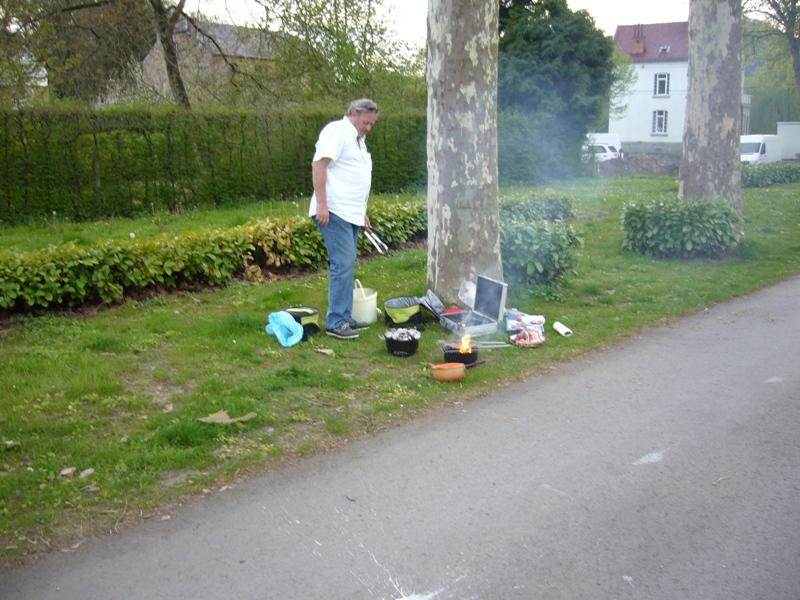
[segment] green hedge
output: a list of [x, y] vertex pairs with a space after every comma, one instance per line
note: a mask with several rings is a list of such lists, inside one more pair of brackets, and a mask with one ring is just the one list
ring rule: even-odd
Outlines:
[[633, 202], [626, 204], [621, 218], [624, 231], [623, 248], [643, 254], [659, 258], [674, 258], [714, 257], [719, 256], [735, 246], [741, 237], [742, 224], [739, 216], [728, 201], [720, 200], [711, 202], [670, 199], [645, 202]]
[[[72, 242], [32, 252], [0, 252], [0, 310], [23, 311], [96, 302], [116, 302], [133, 292], [150, 289], [170, 290], [185, 285], [221, 285], [238, 276], [259, 278], [264, 270], [278, 272], [294, 269], [316, 269], [326, 262], [326, 252], [321, 234], [308, 217], [268, 219], [223, 230], [201, 230], [178, 236], [146, 240], [103, 241], [87, 246], [79, 246]], [[561, 218], [572, 218], [571, 204], [566, 197], [545, 195], [514, 198], [503, 204], [501, 230], [503, 258], [507, 279], [542, 285], [556, 283], [575, 267], [577, 250], [583, 243], [570, 224]], [[418, 201], [404, 202], [372, 199], [368, 212], [373, 226], [388, 245], [394, 246], [425, 233], [428, 224], [425, 203]], [[363, 236], [359, 240], [359, 252], [364, 255], [373, 251]]]
[[[142, 109], [127, 108], [54, 110], [34, 109], [0, 111], [0, 223], [15, 224], [47, 219], [80, 220], [134, 216], [161, 210], [177, 211], [183, 208], [225, 206], [255, 199], [277, 199], [311, 195], [310, 163], [320, 128], [340, 115], [303, 112], [280, 114], [259, 114], [241, 111], [187, 111], [166, 107]], [[580, 140], [572, 140], [555, 121], [539, 116], [510, 113], [498, 115], [499, 180], [501, 184], [528, 183], [577, 175]], [[427, 180], [426, 151], [426, 116], [421, 112], [401, 114], [382, 114], [368, 141], [374, 160], [372, 191], [379, 193], [424, 188]]]
[[[271, 115], [237, 111], [200, 112], [166, 108], [134, 109], [117, 108], [100, 110], [0, 110], [0, 222], [18, 223], [56, 216], [69, 220], [84, 220], [117, 216], [132, 216], [154, 211], [229, 205], [243, 200], [288, 198], [311, 194], [310, 164], [319, 130], [340, 115], [303, 112]], [[414, 189], [425, 183], [425, 115], [420, 113], [382, 116], [368, 141], [374, 158], [373, 191], [377, 193]]]
[[750, 188], [755, 187], [766, 187], [773, 185], [787, 183], [792, 183], [800, 181], [800, 163], [792, 162], [781, 162], [762, 165], [752, 165], [746, 164], [742, 165], [742, 186]]
[[[261, 271], [255, 266], [272, 271], [284, 271], [291, 268], [316, 268], [326, 261], [325, 247], [320, 232], [307, 217], [266, 220], [224, 230], [198, 231], [179, 236], [148, 240], [103, 241], [87, 247], [69, 243], [33, 252], [14, 253], [6, 251], [0, 254], [0, 308], [15, 311], [62, 306], [76, 306], [90, 302], [117, 302], [132, 291], [157, 288], [173, 289], [183, 285], [222, 285], [237, 276]], [[370, 220], [387, 244], [398, 244], [424, 232], [426, 225], [426, 209], [422, 202], [401, 203], [376, 201], [370, 203]], [[360, 252], [371, 251], [362, 238]]]
[[555, 285], [576, 269], [578, 252], [584, 242], [570, 222], [574, 217], [571, 200], [567, 197], [550, 191], [546, 191], [539, 194], [512, 196], [500, 205], [501, 229], [501, 249], [505, 279], [529, 285]]

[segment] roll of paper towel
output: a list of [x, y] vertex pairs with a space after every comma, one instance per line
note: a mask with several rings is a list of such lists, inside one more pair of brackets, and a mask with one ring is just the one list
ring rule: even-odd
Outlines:
[[564, 337], [568, 337], [572, 335], [572, 330], [562, 323], [557, 321], [553, 323], [554, 330]]

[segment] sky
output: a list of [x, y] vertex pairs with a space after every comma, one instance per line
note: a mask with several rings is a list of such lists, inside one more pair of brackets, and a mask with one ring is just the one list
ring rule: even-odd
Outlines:
[[[617, 25], [624, 25], [684, 21], [688, 20], [689, 0], [568, 0], [568, 4], [572, 10], [587, 10], [593, 17], [598, 27], [608, 35], [613, 36]], [[426, 32], [427, 0], [384, 0], [384, 4], [388, 11], [387, 24], [400, 40], [424, 47]], [[188, 0], [186, 6], [189, 11], [195, 10], [199, 7], [203, 12], [228, 21], [240, 23], [257, 22], [262, 14], [257, 3], [253, 0]]]

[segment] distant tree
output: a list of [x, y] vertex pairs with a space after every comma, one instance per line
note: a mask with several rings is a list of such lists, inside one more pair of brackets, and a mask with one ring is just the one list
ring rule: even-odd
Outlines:
[[741, 80], [742, 9], [740, 0], [691, 0], [689, 18], [689, 60], [687, 105], [679, 179], [679, 198], [708, 200], [725, 199], [741, 212], [741, 166], [740, 162]]
[[[217, 41], [184, 10], [186, 0], [179, 0], [175, 3], [165, 0], [43, 0], [36, 2], [25, 0], [4, 0], [2, 19], [11, 24], [4, 27], [5, 36], [11, 41], [22, 46], [22, 54], [38, 68], [46, 67], [49, 81], [57, 97], [88, 99], [94, 97], [106, 85], [130, 66], [131, 61], [138, 62], [157, 38], [164, 50], [165, 65], [174, 100], [182, 106], [189, 107], [190, 103], [181, 71], [174, 35], [179, 19], [186, 19], [213, 45]], [[8, 58], [0, 66], [0, 74], [10, 71], [10, 61], [14, 54], [9, 50]], [[227, 55], [219, 53], [227, 62]], [[236, 67], [228, 61], [231, 70]]]
[[427, 272], [428, 286], [446, 302], [455, 302], [460, 285], [467, 279], [475, 281], [477, 273], [502, 278], [498, 205], [497, 122], [497, 25], [498, 13], [496, 0], [428, 0], [428, 55], [427, 70], [428, 92], [428, 130], [427, 141], [428, 163], [428, 253]]
[[607, 99], [614, 79], [613, 42], [598, 29], [586, 11], [571, 12], [565, 0], [537, 0], [517, 1], [503, 0], [501, 4], [499, 30], [498, 102], [501, 110], [510, 109], [525, 112], [547, 112], [571, 124], [581, 137], [607, 104]]
[[270, 82], [268, 89], [276, 87], [281, 96], [291, 95], [295, 100], [302, 99], [326, 98], [337, 101], [337, 105], [354, 97], [370, 95], [383, 100], [384, 93], [394, 94], [399, 86], [409, 92], [407, 85], [410, 81], [417, 90], [411, 94], [417, 97], [424, 96], [423, 63], [390, 35], [386, 24], [378, 12], [384, 0], [257, 0], [265, 11], [265, 29], [280, 32], [272, 35], [273, 64], [264, 75]]
[[800, 89], [795, 84], [792, 60], [783, 36], [775, 27], [763, 20], [745, 19], [743, 25], [743, 55], [745, 79], [744, 84], [745, 92], [751, 95], [750, 132], [766, 133], [775, 132], [777, 121], [793, 121], [800, 120]]
[[499, 50], [498, 101], [501, 112], [499, 136], [501, 181], [511, 183], [527, 183], [573, 176], [580, 171], [580, 149], [589, 128], [607, 127], [610, 91], [614, 78], [613, 41], [596, 28], [592, 19], [586, 11], [571, 12], [564, 0], [501, 0], [499, 14]]
[[25, 0], [4, 0], [0, 5], [0, 105], [7, 104], [16, 104], [27, 97], [31, 88], [41, 69], [30, 49], [30, 38], [32, 33], [29, 20], [30, 7]]
[[745, 9], [747, 13], [765, 19], [783, 34], [792, 60], [795, 86], [800, 90], [800, 0], [745, 0]]
[[35, 18], [39, 28], [34, 51], [47, 70], [49, 90], [55, 97], [90, 101], [102, 94], [109, 83], [122, 75], [132, 63], [140, 61], [151, 47], [155, 38], [152, 13], [146, 2], [139, 0], [123, 0], [87, 3], [80, 5], [62, 0], [50, 0], [40, 3]]

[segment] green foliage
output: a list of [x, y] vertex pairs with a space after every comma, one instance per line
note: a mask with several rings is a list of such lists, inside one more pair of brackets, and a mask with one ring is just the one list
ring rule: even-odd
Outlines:
[[800, 181], [800, 163], [779, 162], [759, 165], [742, 164], [742, 187], [765, 187], [778, 184], [791, 183]]
[[580, 148], [584, 134], [573, 131], [571, 135], [568, 127], [562, 127], [562, 123], [558, 118], [542, 113], [524, 113], [512, 110], [498, 113], [498, 166], [500, 185], [527, 184], [549, 180], [571, 178], [581, 173]]
[[659, 258], [677, 258], [718, 257], [736, 246], [741, 237], [742, 221], [729, 202], [722, 200], [708, 202], [700, 201], [686, 201], [670, 198], [653, 201], [632, 202], [625, 205], [622, 217], [624, 235], [623, 248], [639, 253]]
[[551, 190], [547, 189], [521, 195], [509, 195], [503, 198], [499, 208], [501, 222], [516, 218], [525, 221], [541, 220], [554, 221], [571, 221], [575, 217], [571, 198], [565, 194]]
[[501, 229], [501, 245], [504, 273], [507, 279], [527, 285], [552, 285], [559, 282], [577, 266], [577, 252], [582, 246], [582, 239], [568, 221], [574, 217], [571, 200], [566, 196], [546, 191], [526, 197], [513, 197], [506, 200], [500, 205]]
[[[750, 124], [749, 131], [756, 133], [775, 133], [777, 122], [800, 120], [800, 91], [796, 84], [792, 57], [787, 46], [785, 33], [760, 17], [759, 19], [744, 19], [743, 46], [743, 60], [745, 64], [745, 91], [752, 96], [750, 114]], [[796, 7], [792, 13], [797, 14]]]
[[587, 11], [571, 12], [565, 0], [543, 0], [536, 2], [502, 2], [501, 7], [498, 76], [498, 104], [502, 111], [515, 111], [528, 116], [533, 121], [517, 136], [528, 135], [529, 150], [544, 156], [549, 152], [554, 158], [552, 167], [562, 164], [575, 165], [584, 134], [604, 109], [614, 77], [613, 42], [597, 29]]
[[[153, 240], [103, 241], [86, 246], [79, 246], [71, 242], [37, 251], [0, 253], [0, 308], [10, 310], [27, 310], [57, 306], [76, 306], [89, 302], [116, 302], [132, 291], [156, 288], [174, 289], [183, 285], [222, 285], [239, 275], [252, 272], [256, 265], [271, 271], [284, 271], [291, 268], [308, 269], [319, 267], [327, 257], [321, 234], [309, 218], [270, 219], [225, 230], [200, 230], [173, 237], [166, 236]], [[420, 203], [379, 202], [370, 206], [370, 220], [386, 242], [395, 245], [408, 240], [426, 230], [426, 208]], [[371, 248], [361, 239], [361, 251], [366, 254]]]
[[[375, 98], [383, 109], [390, 105], [406, 110], [412, 106], [422, 110], [425, 105], [424, 61], [419, 61], [420, 55], [392, 37], [381, 9], [382, 0], [339, 0], [335, 2], [324, 0], [261, 0], [260, 4], [270, 16], [268, 20], [280, 34], [268, 33], [272, 59], [253, 74], [258, 88], [253, 96], [255, 104], [266, 101], [288, 106], [331, 99], [342, 105], [357, 97], [368, 96]], [[241, 97], [241, 85], [232, 94]], [[411, 100], [411, 104], [400, 104], [403, 99]]]
[[[285, 198], [311, 194], [310, 163], [318, 133], [325, 123], [342, 115], [319, 113], [263, 114], [241, 111], [186, 111], [167, 108], [150, 109], [46, 110], [0, 111], [0, 221], [18, 223], [52, 217], [80, 220], [113, 216], [130, 216], [166, 210], [178, 211], [191, 207], [219, 207], [254, 198]], [[378, 193], [419, 187], [425, 180], [425, 123], [424, 114], [382, 115], [368, 141], [374, 159], [373, 190]]]

